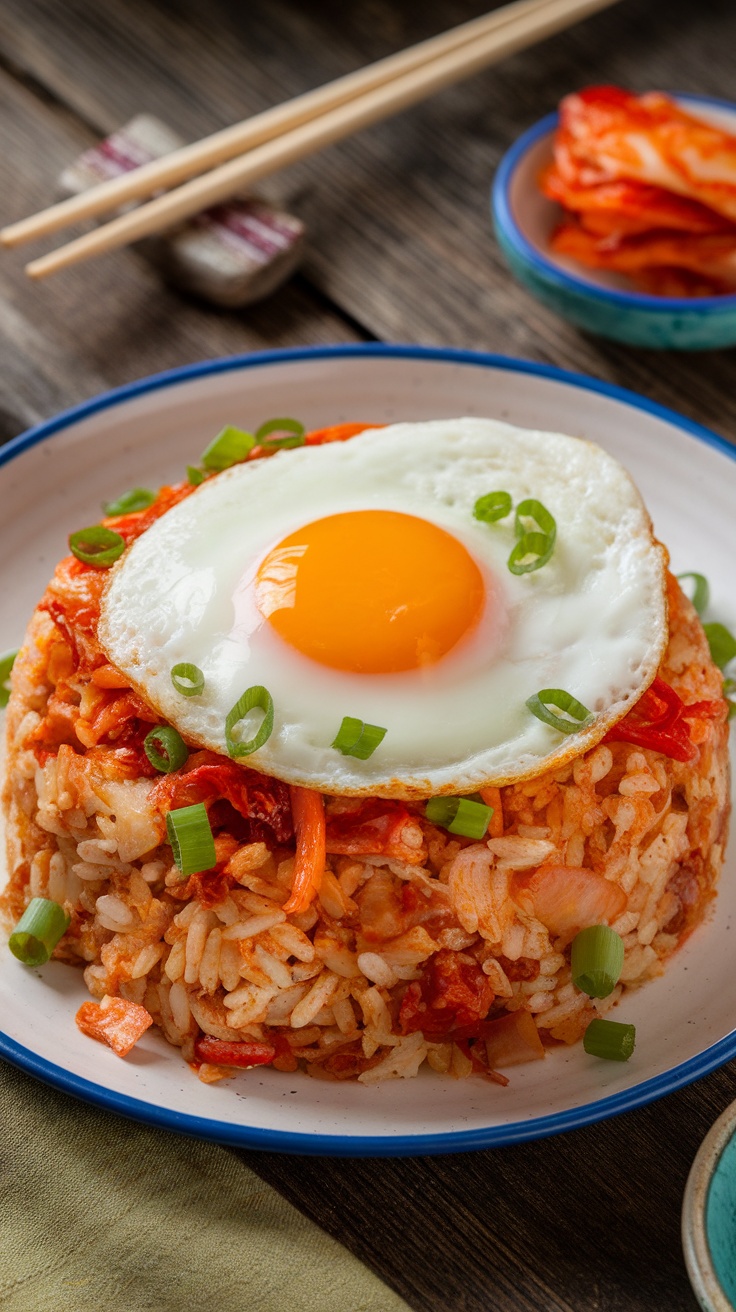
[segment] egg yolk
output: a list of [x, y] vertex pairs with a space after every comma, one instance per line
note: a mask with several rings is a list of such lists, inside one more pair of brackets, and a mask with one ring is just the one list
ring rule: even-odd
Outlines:
[[364, 673], [390, 673], [411, 670], [439, 661], [476, 625], [483, 607], [485, 590], [480, 570], [464, 546], [447, 531], [419, 517], [392, 511], [370, 510], [334, 514], [308, 524], [285, 538], [271, 550], [258, 569], [255, 590], [257, 606], [283, 640], [312, 659], [335, 669]]

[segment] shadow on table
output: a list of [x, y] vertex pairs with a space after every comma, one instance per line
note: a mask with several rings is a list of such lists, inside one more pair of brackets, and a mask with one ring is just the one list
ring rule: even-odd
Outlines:
[[552, 1139], [497, 1150], [431, 1158], [381, 1159], [334, 1159], [239, 1153], [249, 1166], [373, 1268], [417, 1310], [431, 1312], [693, 1312], [696, 1308], [682, 1259], [679, 1230], [681, 1200], [690, 1164], [707, 1129], [736, 1094], [736, 1065], [732, 1064], [697, 1084], [638, 1111]]

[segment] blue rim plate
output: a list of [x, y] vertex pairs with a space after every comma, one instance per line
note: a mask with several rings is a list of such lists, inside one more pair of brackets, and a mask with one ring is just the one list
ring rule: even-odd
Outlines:
[[[185, 400], [229, 386], [246, 399], [249, 389], [277, 382], [282, 399], [308, 383], [314, 396], [323, 395], [322, 412], [301, 412], [311, 425], [344, 418], [363, 387], [363, 416], [372, 397], [370, 417], [401, 418], [467, 402], [465, 410], [542, 426], [536, 415], [567, 416], [571, 430], [615, 446], [621, 432], [631, 442], [629, 462], [654, 513], [655, 525], [677, 526], [684, 503], [692, 509], [692, 489], [705, 479], [703, 514], [693, 514], [694, 529], [676, 568], [700, 568], [703, 558], [690, 559], [700, 541], [705, 556], [712, 520], [727, 513], [714, 504], [722, 484], [728, 507], [736, 484], [735, 450], [714, 432], [625, 389], [548, 366], [468, 351], [374, 344], [285, 350], [206, 362], [163, 373], [104, 394], [29, 430], [0, 449], [0, 464], [9, 478], [29, 460], [58, 483], [54, 463], [76, 458], [77, 448], [101, 450], [100, 424], [123, 432], [127, 414], [134, 415], [136, 431], [148, 410], [164, 416], [180, 395]], [[83, 1075], [67, 1055], [72, 1037], [64, 1033], [37, 1053], [27, 1047], [27, 1033], [5, 1020], [0, 1039], [0, 1056], [54, 1087], [117, 1113], [167, 1129], [243, 1147], [311, 1154], [400, 1156], [476, 1149], [546, 1137], [644, 1105], [705, 1075], [736, 1056], [736, 1033], [731, 1031], [728, 1008], [709, 1025], [708, 1015], [728, 987], [717, 973], [703, 983], [715, 944], [736, 907], [718, 900], [722, 926], [704, 927], [681, 952], [663, 978], [632, 995], [630, 1011], [645, 997], [675, 1007], [665, 989], [682, 987], [681, 959], [695, 968], [683, 996], [691, 997], [693, 982], [703, 982], [689, 1022], [701, 1037], [683, 1029], [682, 1040], [665, 1035], [657, 1069], [658, 1022], [648, 1041], [652, 1062], [643, 1048], [638, 1068], [623, 1076], [609, 1069], [619, 1063], [582, 1064], [577, 1049], [545, 1061], [551, 1075], [567, 1061], [592, 1089], [543, 1114], [534, 1114], [534, 1099], [516, 1119], [508, 1102], [509, 1116], [488, 1125], [476, 1104], [491, 1087], [480, 1081], [443, 1081], [436, 1078], [392, 1082], [376, 1091], [303, 1079], [305, 1088], [319, 1084], [330, 1099], [351, 1101], [351, 1130], [334, 1133], [340, 1115], [326, 1121], [319, 1132], [309, 1128], [309, 1114], [294, 1113], [292, 1128], [268, 1123], [268, 1102], [294, 1092], [295, 1077], [283, 1076], [267, 1088], [261, 1124], [248, 1123], [241, 1106], [257, 1085], [240, 1085], [238, 1118], [216, 1116], [219, 1094], [191, 1077], [175, 1052], [176, 1076], [167, 1076], [157, 1096], [136, 1097], [136, 1084], [169, 1045], [144, 1052], [140, 1067], [123, 1062], [89, 1040], [89, 1071]], [[4, 976], [17, 972], [6, 988], [27, 991], [36, 1014], [56, 996], [57, 982], [79, 977], [67, 967], [52, 964], [54, 990], [50, 990], [41, 972], [25, 972], [4, 952], [0, 959], [0, 998]], [[410, 1106], [428, 1096], [443, 1128], [414, 1133]], [[670, 511], [653, 505], [666, 469], [674, 469]], [[180, 1096], [184, 1081], [191, 1079], [201, 1095], [197, 1110]], [[524, 1093], [524, 1068], [514, 1068], [508, 1092]], [[75, 1029], [69, 997], [60, 1012], [64, 1025]], [[728, 591], [727, 557], [714, 592]], [[403, 1119], [392, 1121], [392, 1101], [404, 1099]], [[57, 547], [52, 540], [50, 559], [40, 564], [46, 578]], [[123, 440], [117, 458], [128, 462], [131, 454]], [[716, 573], [721, 540], [710, 551]], [[380, 1127], [385, 1116], [387, 1133], [363, 1133]], [[116, 1073], [125, 1068], [126, 1085], [121, 1087]], [[182, 448], [181, 466], [192, 454]]]
[[[586, 329], [635, 344], [690, 349], [708, 349], [736, 343], [736, 295], [683, 298], [657, 296], [605, 285], [605, 276], [592, 269], [576, 273], [568, 266], [575, 262], [559, 260], [529, 236], [528, 221], [531, 212], [527, 184], [536, 188], [536, 164], [530, 181], [516, 186], [518, 178], [535, 151], [556, 131], [559, 115], [553, 111], [524, 132], [504, 155], [494, 178], [491, 196], [492, 215], [498, 240], [513, 272], [526, 286], [554, 309]], [[736, 127], [736, 103], [709, 96], [672, 92], [673, 98], [694, 109], [700, 107], [730, 114]], [[551, 215], [560, 209], [545, 201]], [[532, 204], [539, 203], [536, 193]]]

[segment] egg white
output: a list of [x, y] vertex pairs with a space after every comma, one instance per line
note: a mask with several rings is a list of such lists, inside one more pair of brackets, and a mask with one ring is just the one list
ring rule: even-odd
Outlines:
[[[648, 514], [629, 475], [612, 457], [592, 444], [560, 434], [522, 430], [493, 420], [469, 418], [401, 424], [365, 432], [346, 442], [294, 449], [222, 472], [168, 512], [131, 546], [109, 574], [98, 633], [107, 656], [160, 714], [190, 742], [225, 754], [225, 717], [247, 687], [263, 684], [275, 705], [274, 731], [265, 745], [242, 763], [282, 779], [330, 793], [412, 797], [458, 793], [530, 777], [587, 750], [628, 710], [654, 678], [666, 644], [665, 549], [654, 539]], [[348, 674], [320, 665], [285, 643], [257, 611], [250, 589], [258, 565], [270, 549], [294, 530], [327, 514], [372, 508], [401, 511], [439, 524], [463, 543], [485, 575], [491, 601], [473, 632], [436, 665], [397, 674]], [[480, 495], [506, 489], [516, 504], [526, 496], [541, 500], [557, 520], [557, 545], [549, 563], [533, 573], [515, 577], [505, 564], [515, 541], [513, 515], [491, 526], [473, 519], [473, 507]], [[590, 729], [567, 737], [536, 719], [525, 706], [527, 697], [545, 687], [564, 688], [598, 715]], [[388, 729], [382, 744], [365, 762], [330, 747], [345, 714]], [[170, 668], [183, 660], [203, 669], [207, 686], [200, 697], [185, 698], [171, 686]]]

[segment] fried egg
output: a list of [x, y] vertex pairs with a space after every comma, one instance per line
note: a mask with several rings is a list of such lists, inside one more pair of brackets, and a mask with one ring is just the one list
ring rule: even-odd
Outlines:
[[[264, 686], [274, 701], [272, 735], [242, 763], [292, 783], [331, 793], [410, 798], [462, 793], [532, 777], [588, 750], [631, 707], [656, 675], [667, 640], [665, 577], [667, 560], [635, 485], [620, 464], [596, 445], [561, 434], [524, 430], [488, 419], [468, 418], [399, 424], [366, 431], [348, 441], [282, 451], [267, 459], [236, 465], [209, 479], [152, 525], [110, 570], [98, 634], [108, 658], [186, 742], [226, 753], [225, 718], [248, 687]], [[543, 568], [516, 576], [506, 564], [516, 541], [513, 513], [492, 524], [473, 518], [476, 500], [496, 490], [542, 502], [558, 523], [554, 552]], [[564, 689], [596, 715], [589, 727], [568, 736], [534, 717], [525, 702], [546, 687]], [[383, 740], [366, 761], [342, 753], [332, 745], [345, 715], [386, 729]], [[206, 680], [202, 695], [185, 697], [172, 686], [171, 668], [184, 661], [200, 667]], [[252, 711], [240, 734], [252, 738], [262, 712]]]

